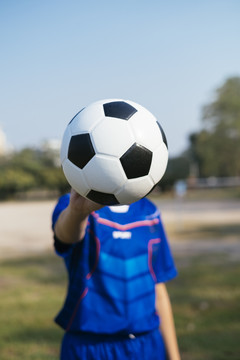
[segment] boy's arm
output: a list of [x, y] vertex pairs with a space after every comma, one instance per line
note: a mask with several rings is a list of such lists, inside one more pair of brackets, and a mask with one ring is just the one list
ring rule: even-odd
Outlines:
[[159, 283], [155, 285], [156, 299], [156, 309], [159, 315], [160, 319], [160, 329], [163, 336], [169, 360], [180, 360], [180, 355], [177, 340], [174, 321], [173, 316], [171, 303], [168, 294], [166, 287], [164, 283]]
[[67, 244], [71, 244], [82, 240], [85, 234], [85, 231], [89, 214], [94, 211], [100, 209], [102, 205], [93, 202], [83, 197], [76, 193], [76, 191], [72, 189], [70, 197], [70, 201], [68, 207], [62, 211], [56, 223], [54, 228], [54, 232], [57, 238], [62, 242]]

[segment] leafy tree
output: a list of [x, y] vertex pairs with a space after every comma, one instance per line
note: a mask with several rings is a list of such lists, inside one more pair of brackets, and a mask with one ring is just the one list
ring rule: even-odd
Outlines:
[[5, 199], [15, 194], [19, 191], [25, 191], [30, 189], [35, 185], [35, 181], [34, 176], [20, 169], [8, 168], [7, 168], [2, 171], [1, 170], [0, 185], [0, 197], [1, 199]]
[[240, 176], [240, 164], [239, 160], [240, 156], [240, 77], [234, 77], [226, 80], [226, 81], [218, 90], [217, 88], [215, 99], [203, 107], [202, 116], [203, 129], [197, 134], [193, 134], [190, 138], [191, 143], [190, 148], [190, 153], [198, 163], [200, 171], [200, 176], [217, 176], [221, 177], [228, 176]]
[[170, 190], [173, 186], [177, 180], [181, 180], [187, 178], [189, 174], [189, 168], [190, 164], [189, 159], [185, 156], [180, 156], [178, 157], [170, 158], [168, 164], [166, 171], [166, 172], [163, 177], [160, 181], [158, 185], [162, 191]]
[[61, 193], [65, 192], [68, 188], [68, 184], [60, 167], [56, 163], [56, 158], [52, 157], [50, 153], [46, 151], [42, 151], [38, 149], [27, 148], [5, 157], [0, 157], [0, 169], [1, 173], [0, 182], [0, 198], [7, 198], [14, 195], [15, 193], [35, 189], [42, 189], [57, 190]]
[[49, 168], [46, 168], [42, 170], [41, 174], [44, 187], [50, 190], [58, 190], [60, 194], [62, 194], [66, 192], [70, 189], [70, 186], [67, 181], [65, 177], [61, 168], [59, 167], [53, 167]]

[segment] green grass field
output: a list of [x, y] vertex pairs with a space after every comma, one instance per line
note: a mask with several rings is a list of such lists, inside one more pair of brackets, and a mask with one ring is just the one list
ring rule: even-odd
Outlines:
[[183, 360], [213, 360], [240, 359], [240, 293], [239, 282], [240, 268], [238, 262], [229, 261], [226, 255], [207, 255], [199, 257], [194, 257], [185, 265], [179, 265], [179, 275], [177, 279], [169, 284], [169, 290], [172, 300], [179, 343]]
[[[179, 271], [178, 278], [169, 283], [168, 287], [173, 306], [178, 338], [183, 360], [211, 360], [240, 359], [240, 290], [239, 286], [240, 270], [239, 264], [221, 255], [203, 257], [195, 257], [186, 262], [176, 258]], [[19, 259], [5, 260], [0, 262], [1, 274], [0, 286], [1, 290], [0, 309], [0, 360], [22, 359], [27, 360], [58, 359], [59, 348], [63, 331], [53, 323], [53, 318], [60, 308], [64, 299], [66, 287], [66, 276], [64, 267], [60, 259], [52, 254], [48, 254], [35, 257], [28, 257]]]
[[58, 359], [59, 347], [62, 332], [53, 322], [53, 318], [60, 306], [63, 300], [65, 288], [65, 270], [62, 263], [57, 257], [48, 255], [43, 256], [23, 258], [15, 260], [10, 260], [1, 262], [1, 278], [0, 283], [1, 287], [0, 314], [0, 360], [21, 359], [32, 359], [36, 360], [43, 359]]

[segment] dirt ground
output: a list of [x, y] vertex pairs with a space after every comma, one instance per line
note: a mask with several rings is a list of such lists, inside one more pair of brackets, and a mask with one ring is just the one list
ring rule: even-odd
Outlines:
[[[161, 209], [162, 216], [166, 229], [170, 229], [171, 236], [170, 241], [173, 251], [179, 255], [184, 256], [204, 252], [219, 251], [227, 252], [236, 258], [240, 259], [240, 234], [228, 234], [216, 242], [216, 238], [209, 238], [202, 241], [193, 241], [181, 239], [178, 236], [185, 224], [207, 225], [215, 223], [237, 225], [240, 221], [240, 202], [198, 202], [198, 203], [178, 201], [159, 201], [158, 199], [154, 201]], [[55, 204], [54, 199], [49, 201], [13, 202], [0, 203], [0, 259], [39, 253], [52, 250], [51, 214]]]
[[48, 250], [52, 248], [51, 217], [52, 210], [56, 201], [38, 201], [36, 202], [12, 202], [0, 203], [0, 258], [6, 258], [31, 254], [34, 254]]

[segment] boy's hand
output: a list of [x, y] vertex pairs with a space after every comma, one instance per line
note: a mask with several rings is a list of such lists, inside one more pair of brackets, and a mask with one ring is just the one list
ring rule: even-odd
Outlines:
[[99, 209], [103, 207], [103, 205], [96, 203], [90, 200], [85, 198], [77, 193], [74, 189], [71, 189], [70, 201], [69, 206], [72, 212], [75, 213], [81, 214], [81, 216], [82, 218], [87, 217], [90, 213]]
[[55, 233], [58, 239], [65, 243], [71, 244], [79, 241], [83, 239], [85, 234], [87, 223], [88, 217], [90, 213], [103, 207], [103, 205], [98, 204], [91, 201], [79, 195], [76, 191], [72, 189], [70, 197], [70, 202], [67, 208], [62, 211], [55, 225]]

